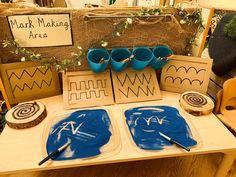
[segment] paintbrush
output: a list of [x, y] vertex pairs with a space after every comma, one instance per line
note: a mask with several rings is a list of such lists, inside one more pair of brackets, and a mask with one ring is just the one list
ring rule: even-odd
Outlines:
[[171, 60], [169, 59], [173, 58], [174, 55], [168, 55], [164, 57], [158, 57], [158, 60]]
[[131, 55], [130, 57], [123, 59], [119, 62], [123, 63], [126, 63], [130, 61], [134, 58], [134, 55]]
[[191, 150], [187, 147], [183, 145], [175, 140], [174, 140], [168, 136], [160, 132], [159, 131], [160, 136], [169, 141], [170, 142], [171, 142], [184, 149], [187, 151], [189, 151]]
[[63, 145], [51, 153], [41, 161], [37, 164], [40, 165], [41, 165], [53, 157], [66, 149], [71, 143], [72, 142], [67, 142], [67, 143]]
[[109, 60], [107, 60], [103, 58], [102, 57], [99, 61], [99, 63], [104, 63], [108, 61]]

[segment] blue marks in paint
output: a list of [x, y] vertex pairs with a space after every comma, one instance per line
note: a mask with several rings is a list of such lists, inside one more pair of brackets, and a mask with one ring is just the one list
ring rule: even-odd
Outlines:
[[187, 123], [182, 116], [181, 116], [176, 108], [167, 106], [146, 106], [144, 107], [138, 107], [130, 109], [125, 111], [126, 121], [128, 125], [131, 134], [133, 138], [136, 145], [142, 149], [149, 150], [160, 150], [164, 148], [164, 146], [170, 146], [171, 143], [159, 135], [159, 131], [163, 133], [187, 147], [193, 146], [198, 143], [192, 138], [190, 130]]
[[55, 157], [54, 160], [63, 160], [81, 158], [85, 158], [95, 156], [100, 154], [100, 148], [108, 142], [112, 133], [109, 130], [110, 126], [111, 126], [109, 117], [106, 111], [102, 109], [98, 109], [96, 110], [83, 110], [77, 111], [73, 113], [69, 116], [53, 125], [51, 128], [50, 133], [47, 140], [46, 147], [48, 154], [52, 152], [66, 143], [71, 141], [71, 145], [65, 149], [62, 153]]

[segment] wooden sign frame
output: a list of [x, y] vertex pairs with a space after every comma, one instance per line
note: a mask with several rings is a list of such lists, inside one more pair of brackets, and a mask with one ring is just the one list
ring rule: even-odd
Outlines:
[[[88, 107], [96, 106], [109, 105], [114, 104], [114, 101], [112, 87], [110, 74], [110, 70], [107, 70], [103, 72], [98, 74], [91, 71], [87, 71], [69, 72], [63, 75], [63, 100], [64, 108], [66, 109]], [[73, 92], [73, 87], [77, 91]], [[91, 90], [90, 88], [91, 84], [93, 88]], [[96, 83], [94, 86], [94, 81], [96, 81]], [[79, 85], [76, 84], [79, 83]]]
[[72, 35], [72, 30], [70, 18], [70, 13], [61, 13], [55, 14], [41, 14], [37, 15], [35, 14], [11, 15], [7, 16], [8, 24], [13, 38], [19, 43], [21, 47], [34, 47], [65, 46], [69, 46], [73, 44]]
[[[114, 90], [115, 100], [116, 103], [125, 103], [132, 102], [145, 101], [161, 99], [161, 95], [156, 75], [155, 70], [149, 67], [141, 71], [133, 70], [132, 68], [128, 68], [122, 72], [118, 72], [112, 71], [112, 77]], [[142, 75], [141, 77], [140, 79], [140, 75]], [[129, 82], [125, 81], [129, 80]]]
[[53, 96], [57, 95], [61, 93], [58, 76], [57, 72], [52, 70], [51, 68], [39, 68], [40, 64], [36, 62], [16, 62], [18, 63], [0, 64], [0, 72], [5, 90], [7, 98], [10, 104], [14, 104], [22, 102], [29, 101], [46, 97]]
[[192, 57], [176, 55], [163, 67], [161, 75], [161, 81], [160, 85], [162, 90], [164, 90], [172, 92], [182, 93], [186, 91], [195, 91], [200, 92], [204, 94], [206, 94], [210, 77], [211, 68], [212, 64], [212, 59], [204, 59], [196, 57]]

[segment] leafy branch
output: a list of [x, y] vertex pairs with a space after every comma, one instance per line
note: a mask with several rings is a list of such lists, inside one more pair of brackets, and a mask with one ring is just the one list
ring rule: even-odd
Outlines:
[[236, 39], [236, 15], [234, 15], [234, 17], [225, 25], [223, 29], [225, 34], [229, 37], [233, 39]]
[[203, 24], [203, 20], [201, 15], [201, 11], [198, 9], [197, 9], [191, 13], [190, 13], [184, 9], [180, 8], [177, 8], [178, 14], [179, 14], [181, 18], [180, 23], [183, 24], [189, 24], [194, 25], [194, 24], [199, 26], [200, 27], [204, 28]]
[[11, 53], [15, 54], [16, 55], [20, 55], [21, 57], [21, 62], [30, 61], [40, 62], [42, 66], [47, 68], [50, 67], [55, 67], [53, 68], [57, 71], [67, 71], [68, 68], [74, 67], [74, 68], [81, 65], [82, 60], [85, 56], [85, 51], [84, 53], [81, 47], [76, 48], [79, 49], [75, 52], [72, 52], [71, 54], [71, 58], [69, 59], [58, 59], [54, 57], [52, 57], [48, 59], [44, 57], [41, 56], [41, 54], [37, 53], [20, 46], [17, 40], [9, 40], [7, 39], [2, 41], [3, 48], [7, 48], [11, 49]]
[[134, 12], [129, 15], [130, 17], [124, 19], [117, 23], [113, 23], [113, 30], [109, 33], [104, 36], [100, 39], [95, 41], [94, 43], [93, 41], [91, 46], [95, 46], [98, 44], [100, 44], [101, 47], [107, 47], [109, 44], [109, 40], [116, 37], [120, 37], [130, 26], [134, 24], [135, 19], [140, 17], [154, 15], [159, 15], [162, 13], [162, 9], [158, 8], [152, 8], [154, 9], [146, 8], [142, 8], [141, 11], [137, 12]]

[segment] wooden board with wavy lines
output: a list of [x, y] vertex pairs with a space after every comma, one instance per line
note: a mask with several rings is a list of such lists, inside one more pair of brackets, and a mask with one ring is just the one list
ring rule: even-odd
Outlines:
[[212, 60], [210, 59], [204, 59], [196, 57], [189, 57], [185, 56], [175, 55], [165, 66], [162, 70], [161, 77], [161, 81], [160, 85], [162, 90], [164, 90], [174, 92], [182, 93], [186, 91], [197, 91], [206, 94], [208, 86], [210, 75], [211, 68], [212, 64]]
[[133, 68], [129, 68], [122, 72], [118, 72], [112, 71], [112, 77], [114, 90], [115, 100], [116, 103], [124, 103], [142, 101], [154, 100], [161, 99], [161, 95], [156, 75], [155, 70], [151, 68], [147, 68], [141, 71], [137, 71], [132, 69]]
[[61, 93], [61, 92], [57, 73], [49, 68], [39, 68], [39, 64], [34, 62], [17, 62], [19, 63], [1, 64], [0, 67], [0, 72], [6, 92], [7, 98], [10, 104], [14, 104], [18, 103], [37, 99], [57, 95]]

